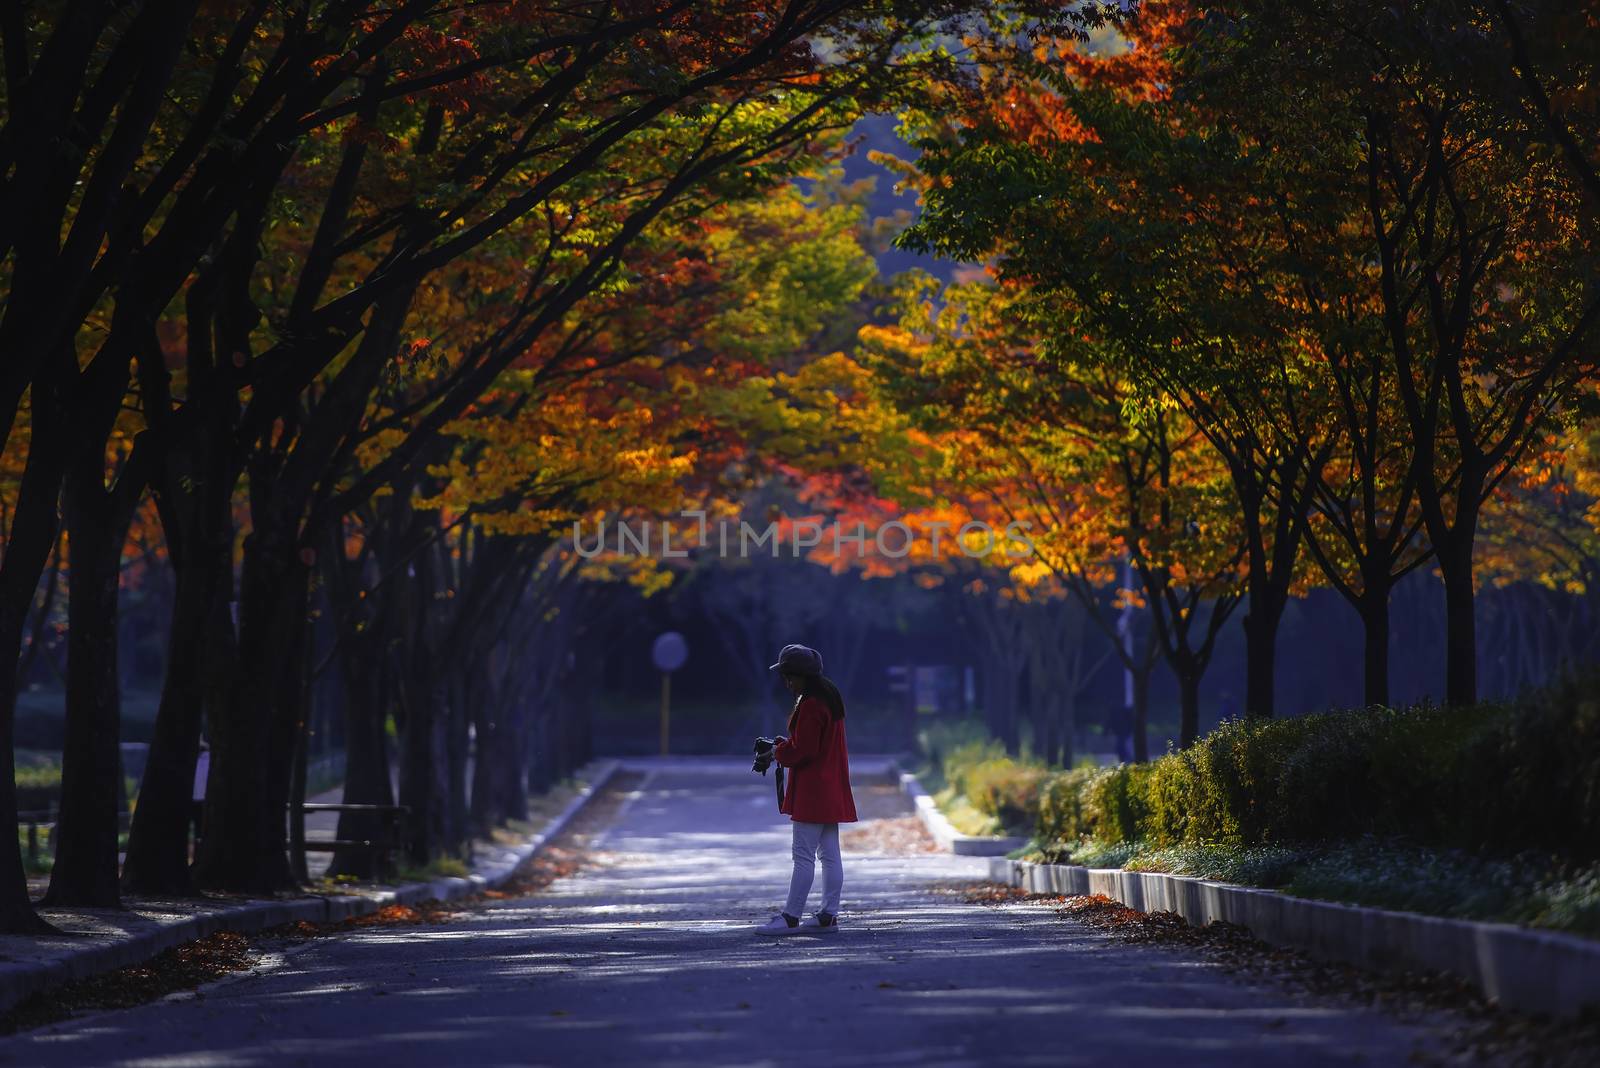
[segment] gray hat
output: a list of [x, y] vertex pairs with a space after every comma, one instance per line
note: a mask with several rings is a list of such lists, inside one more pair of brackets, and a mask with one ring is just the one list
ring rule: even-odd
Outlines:
[[823, 666], [821, 655], [815, 650], [800, 644], [788, 644], [781, 650], [777, 663], [770, 666], [786, 674], [821, 675]]

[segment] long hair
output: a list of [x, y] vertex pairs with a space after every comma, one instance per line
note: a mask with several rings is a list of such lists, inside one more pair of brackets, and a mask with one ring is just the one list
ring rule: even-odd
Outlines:
[[824, 702], [828, 707], [833, 721], [841, 721], [845, 715], [845, 704], [839, 689], [831, 679], [823, 675], [795, 674], [802, 682], [801, 697], [816, 697]]

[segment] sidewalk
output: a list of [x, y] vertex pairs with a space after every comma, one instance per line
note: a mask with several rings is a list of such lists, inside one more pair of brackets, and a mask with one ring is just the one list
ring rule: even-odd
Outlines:
[[124, 909], [41, 909], [41, 914], [64, 933], [59, 936], [0, 936], [0, 1011], [5, 1011], [33, 993], [64, 982], [139, 963], [164, 950], [224, 930], [250, 932], [298, 921], [325, 922], [371, 913], [389, 905], [461, 898], [505, 883], [522, 864], [560, 831], [619, 768], [618, 761], [594, 761], [573, 775], [580, 787], [575, 795], [536, 832], [517, 845], [476, 841], [472, 875], [390, 886], [352, 885], [335, 894], [311, 894], [265, 899], [212, 895], [198, 899], [126, 898]]

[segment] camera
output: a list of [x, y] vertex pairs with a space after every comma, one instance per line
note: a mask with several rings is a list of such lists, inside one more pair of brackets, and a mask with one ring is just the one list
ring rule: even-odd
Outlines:
[[774, 760], [773, 751], [774, 747], [786, 740], [785, 736], [780, 735], [773, 737], [758, 737], [754, 743], [753, 750], [756, 755], [752, 766], [752, 770], [760, 773], [764, 776]]

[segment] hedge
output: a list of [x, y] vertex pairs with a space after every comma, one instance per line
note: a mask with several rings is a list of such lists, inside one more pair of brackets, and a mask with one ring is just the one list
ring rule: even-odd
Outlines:
[[971, 738], [964, 729], [937, 736], [934, 744], [923, 738], [931, 759], [938, 759], [944, 782], [955, 794], [965, 797], [974, 809], [996, 821], [1007, 833], [1030, 834], [1037, 822], [1040, 788], [1050, 773], [1044, 765], [1036, 762], [1018, 761], [1007, 756], [1002, 743], [986, 738]]
[[[1511, 702], [1456, 708], [1422, 705], [1400, 710], [1377, 707], [1274, 720], [1228, 721], [1187, 750], [1168, 754], [1148, 764], [1058, 771], [1038, 780], [1036, 838], [1048, 853], [1091, 840], [1105, 847], [1138, 841], [1158, 849], [1190, 844], [1247, 848], [1379, 838], [1506, 855], [1536, 850], [1578, 862], [1600, 859], [1600, 674], [1569, 679]], [[989, 767], [985, 774], [1013, 785], [1029, 780]], [[1026, 806], [1026, 799], [1011, 794], [1006, 804]]]

